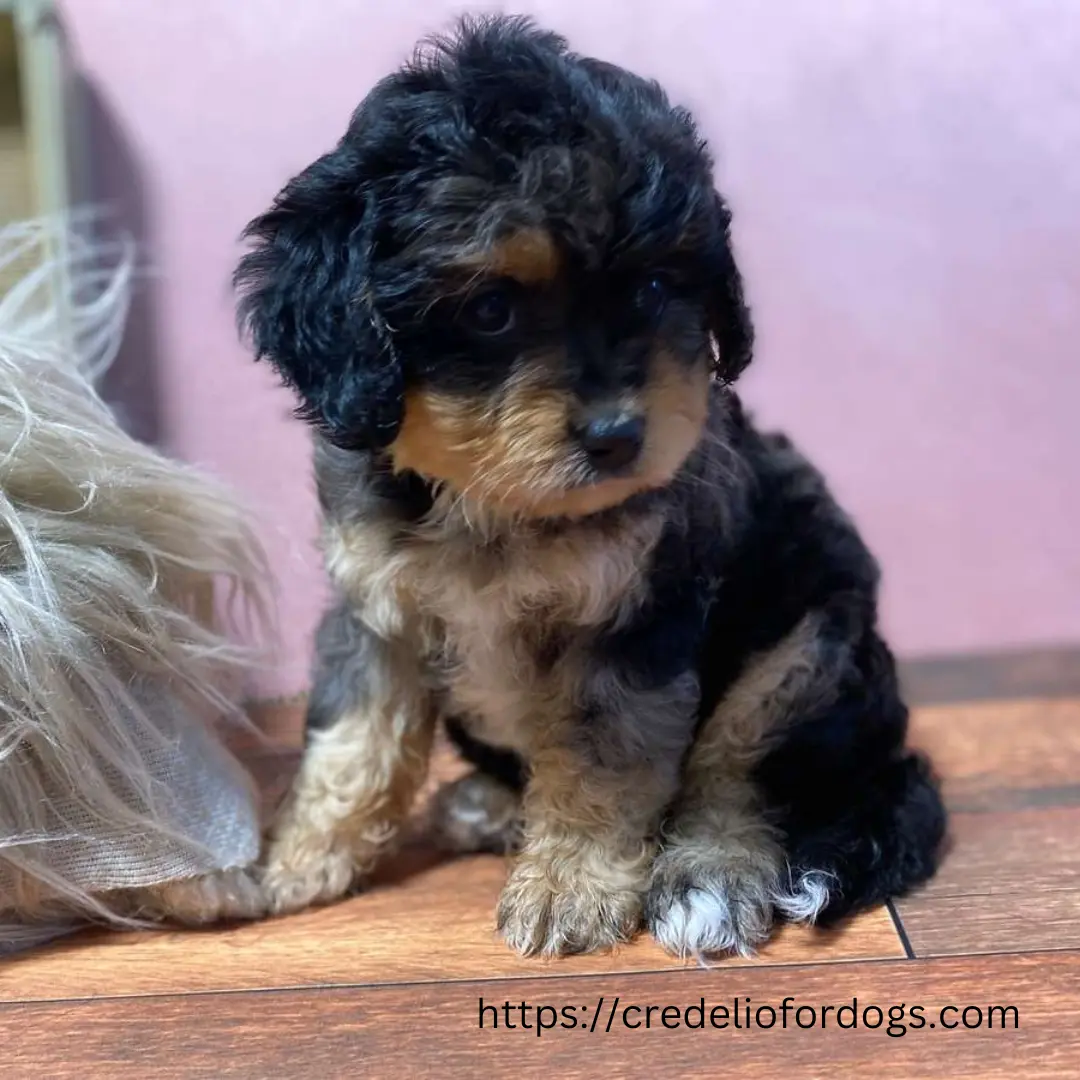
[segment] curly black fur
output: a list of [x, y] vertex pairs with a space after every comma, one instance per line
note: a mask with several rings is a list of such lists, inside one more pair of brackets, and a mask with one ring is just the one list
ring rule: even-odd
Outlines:
[[[640, 602], [597, 625], [553, 622], [542, 634], [514, 625], [515, 663], [532, 648], [532, 672], [541, 682], [568, 655], [581, 660], [568, 742], [605, 777], [654, 761], [658, 774], [676, 770], [738, 679], [812, 617], [819, 690], [766, 730], [752, 771], [764, 818], [779, 832], [791, 874], [822, 874], [831, 882], [820, 916], [828, 921], [922, 883], [934, 870], [944, 831], [944, 810], [928, 763], [905, 747], [907, 720], [891, 655], [877, 628], [878, 566], [819, 475], [784, 438], [758, 433], [729, 387], [750, 360], [752, 333], [730, 240], [730, 214], [714, 187], [712, 162], [688, 112], [671, 105], [658, 85], [570, 51], [563, 40], [516, 18], [467, 22], [453, 40], [438, 42], [376, 87], [360, 106], [340, 144], [285, 186], [272, 208], [248, 227], [253, 248], [237, 269], [241, 316], [259, 356], [269, 359], [299, 394], [302, 414], [319, 429], [317, 468], [323, 510], [330, 527], [372, 526], [395, 553], [416, 553], [425, 544], [458, 542], [441, 573], [466, 560], [476, 578], [497, 583], [515, 544], [573, 543], [598, 551], [646, 520], [662, 522], [659, 538], [640, 567]], [[512, 371], [557, 348], [561, 392], [580, 403], [644, 386], [659, 342], [689, 372], [707, 353], [715, 371], [702, 438], [669, 482], [581, 518], [552, 516], [470, 536], [468, 518], [450, 535], [439, 477], [394, 470], [392, 451], [404, 423], [408, 393], [421, 388], [480, 403], [497, 400]], [[451, 269], [472, 253], [529, 229], [557, 239], [562, 306], [518, 292], [518, 324], [491, 340], [469, 332], [458, 316], [472, 283]], [[338, 609], [328, 617], [311, 726], [333, 725], [348, 701], [367, 700], [369, 675], [357, 661], [384, 631], [363, 610], [364, 598], [349, 597], [360, 617]], [[510, 786], [529, 783], [530, 760], [515, 739], [503, 744], [467, 717], [450, 720], [451, 733], [471, 760]], [[660, 275], [671, 296], [658, 326], [635, 323], [627, 297], [649, 275]]]

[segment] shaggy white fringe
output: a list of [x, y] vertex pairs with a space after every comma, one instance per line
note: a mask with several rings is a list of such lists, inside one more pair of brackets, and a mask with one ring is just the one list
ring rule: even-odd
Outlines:
[[213, 733], [215, 721], [234, 715], [252, 653], [230, 643], [243, 622], [248, 637], [265, 623], [267, 574], [263, 554], [235, 497], [203, 473], [172, 461], [125, 434], [93, 386], [119, 349], [132, 285], [132, 244], [95, 245], [78, 222], [29, 222], [0, 228], [0, 276], [30, 267], [0, 301], [0, 954], [61, 932], [83, 920], [128, 923], [120, 891], [254, 861], [259, 843], [256, 805], [249, 779]]

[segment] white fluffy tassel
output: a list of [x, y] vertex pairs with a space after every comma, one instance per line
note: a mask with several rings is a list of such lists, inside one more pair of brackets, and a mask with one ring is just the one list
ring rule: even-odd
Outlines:
[[223, 609], [247, 614], [258, 626], [268, 578], [262, 552], [235, 497], [205, 474], [170, 460], [125, 434], [93, 386], [119, 348], [130, 297], [134, 255], [130, 243], [96, 245], [72, 223], [30, 222], [0, 228], [0, 277], [22, 274], [0, 301], [0, 952], [21, 947], [87, 919], [127, 922], [116, 893], [253, 862], [260, 842], [256, 803], [248, 777], [219, 741], [213, 726], [234, 714], [250, 653], [235, 646], [215, 613]]

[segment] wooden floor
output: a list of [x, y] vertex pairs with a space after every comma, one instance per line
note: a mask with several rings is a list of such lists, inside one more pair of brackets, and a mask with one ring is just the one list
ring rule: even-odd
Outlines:
[[[493, 934], [493, 910], [505, 868], [494, 857], [442, 862], [417, 839], [369, 892], [330, 908], [259, 925], [197, 933], [87, 934], [0, 967], [0, 1059], [5, 1077], [408, 1077], [554, 1076], [559, 1077], [857, 1077], [887, 1070], [890, 1077], [971, 1078], [1080, 1077], [1080, 668], [1073, 656], [1048, 667], [1043, 659], [925, 665], [908, 673], [917, 706], [913, 740], [931, 751], [944, 775], [952, 816], [952, 848], [940, 876], [917, 896], [864, 915], [836, 934], [786, 928], [754, 962], [725, 961], [708, 968], [674, 962], [645, 939], [614, 954], [540, 963], [513, 957]], [[723, 1023], [719, 1009], [780, 1007], [790, 997], [787, 1030]], [[277, 734], [295, 731], [297, 708], [284, 706], [265, 715]], [[282, 776], [285, 755], [266, 752], [261, 771]], [[539, 1006], [546, 1021], [565, 1025], [537, 1033], [535, 1020]], [[890, 1007], [905, 1017], [888, 1033]]]

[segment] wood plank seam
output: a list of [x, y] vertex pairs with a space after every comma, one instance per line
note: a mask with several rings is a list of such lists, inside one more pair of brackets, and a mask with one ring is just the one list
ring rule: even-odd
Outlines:
[[0, 1001], [0, 1014], [25, 1005], [60, 1007], [97, 1004], [180, 1000], [193, 997], [208, 998], [297, 993], [385, 992], [444, 987], [457, 990], [478, 986], [539, 982], [565, 985], [616, 979], [642, 981], [657, 976], [688, 975], [723, 972], [743, 976], [770, 973], [825, 971], [834, 966], [843, 968], [893, 966], [903, 969], [938, 965], [967, 958], [978, 961], [1046, 956], [1073, 956], [1080, 961], [1080, 950], [1073, 946], [996, 950], [938, 956], [908, 956], [842, 959], [820, 964], [797, 962], [762, 965], [688, 965], [684, 968], [638, 969], [622, 972], [615, 970], [546, 975], [474, 977], [418, 980], [407, 982], [336, 982], [259, 987], [199, 989], [177, 991], [75, 996], [62, 998], [13, 998]]
[[913, 948], [902, 919], [893, 900], [889, 899], [886, 903], [886, 908], [892, 920], [894, 927], [906, 954], [907, 960], [912, 960], [916, 959], [916, 954]]

